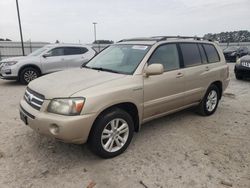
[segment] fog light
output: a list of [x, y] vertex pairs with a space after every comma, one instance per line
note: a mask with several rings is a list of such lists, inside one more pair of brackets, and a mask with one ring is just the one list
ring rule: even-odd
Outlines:
[[54, 124], [52, 124], [49, 129], [49, 132], [50, 130], [51, 134], [56, 135], [58, 135], [59, 132], [59, 128], [60, 129], [58, 125]]
[[6, 69], [5, 72], [5, 74], [11, 74], [11, 69]]

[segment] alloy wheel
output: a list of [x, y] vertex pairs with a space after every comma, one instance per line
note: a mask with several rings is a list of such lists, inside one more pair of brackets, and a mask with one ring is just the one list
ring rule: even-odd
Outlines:
[[37, 78], [38, 76], [36, 72], [32, 70], [29, 70], [25, 72], [24, 75], [24, 80], [28, 83], [33, 80]]
[[207, 98], [206, 103], [206, 107], [209, 112], [211, 112], [216, 108], [218, 97], [217, 92], [215, 90], [211, 90], [208, 95]]
[[115, 152], [119, 150], [124, 146], [128, 139], [129, 133], [129, 128], [128, 124], [125, 120], [120, 118], [117, 118], [112, 120], [104, 127], [101, 137], [101, 143], [104, 150], [108, 152]]

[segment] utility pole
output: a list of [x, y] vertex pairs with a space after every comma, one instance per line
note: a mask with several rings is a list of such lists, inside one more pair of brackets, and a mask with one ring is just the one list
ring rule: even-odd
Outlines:
[[97, 22], [93, 22], [94, 28], [94, 40], [96, 43], [96, 26]]
[[21, 39], [22, 51], [23, 56], [25, 56], [24, 49], [23, 39], [22, 32], [21, 24], [20, 17], [19, 9], [18, 0], [16, 0], [16, 4], [18, 17], [19, 26], [20, 34]]

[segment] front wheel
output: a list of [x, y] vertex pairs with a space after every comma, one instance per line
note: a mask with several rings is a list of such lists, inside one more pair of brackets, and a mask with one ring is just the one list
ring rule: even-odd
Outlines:
[[26, 85], [33, 80], [39, 77], [40, 76], [39, 71], [36, 71], [38, 70], [32, 67], [26, 67], [28, 68], [24, 68], [20, 73], [19, 79], [21, 83]]
[[219, 97], [220, 95], [218, 87], [215, 85], [211, 85], [208, 89], [204, 97], [200, 103], [198, 109], [198, 113], [204, 116], [208, 116], [213, 114], [216, 110], [219, 102]]
[[123, 110], [116, 108], [108, 111], [100, 115], [94, 124], [90, 134], [89, 143], [90, 148], [94, 153], [103, 158], [111, 158], [116, 156], [120, 154], [126, 150], [132, 139], [134, 130], [134, 125], [133, 121], [131, 117], [128, 113]]

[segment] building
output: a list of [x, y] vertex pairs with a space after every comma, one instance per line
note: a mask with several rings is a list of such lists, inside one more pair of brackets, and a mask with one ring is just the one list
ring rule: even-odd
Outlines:
[[[21, 42], [7, 41], [0, 41], [0, 60], [11, 57], [20, 56], [22, 56], [22, 51]], [[25, 55], [27, 55], [34, 51], [35, 50], [44, 46], [50, 43], [44, 42], [24, 42], [24, 47]]]
[[[7, 41], [0, 41], [0, 60], [11, 57], [20, 56], [22, 56], [22, 51], [21, 42]], [[44, 46], [51, 43], [45, 42], [24, 42], [24, 47], [25, 55], [27, 55], [34, 51], [35, 50]], [[88, 44], [97, 52], [99, 52], [107, 46], [109, 45], [107, 44]]]

